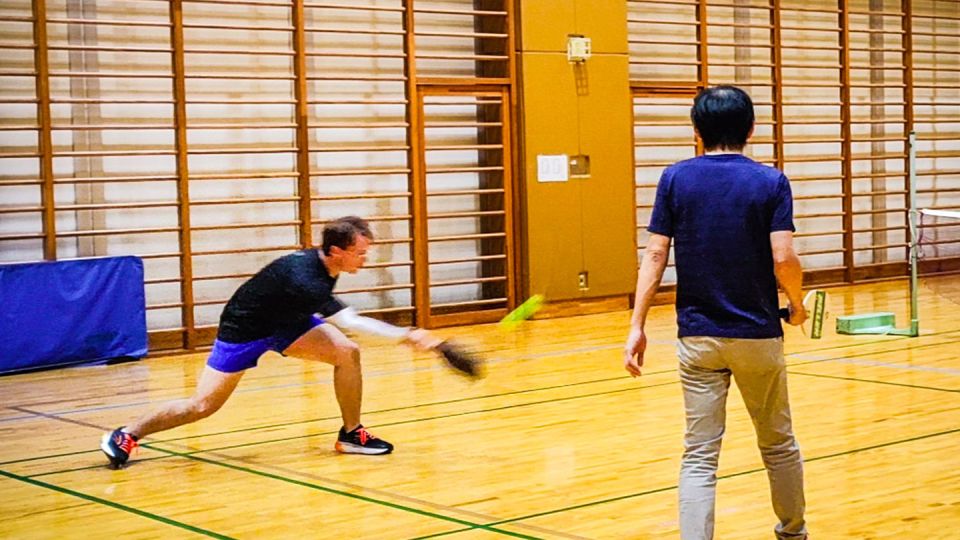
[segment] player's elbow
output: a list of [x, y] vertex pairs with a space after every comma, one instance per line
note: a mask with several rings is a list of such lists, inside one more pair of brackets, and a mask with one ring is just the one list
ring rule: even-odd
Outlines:
[[662, 235], [652, 234], [644, 251], [643, 261], [648, 261], [658, 267], [665, 267], [669, 258], [670, 238]]
[[646, 249], [644, 253], [644, 259], [658, 265], [665, 265], [669, 255], [668, 250], [651, 246]]
[[791, 266], [798, 263], [798, 258], [795, 252], [793, 244], [793, 235], [792, 231], [777, 231], [770, 234], [770, 243], [773, 260], [775, 266]]
[[784, 283], [802, 280], [802, 267], [799, 258], [796, 254], [792, 253], [784, 254], [779, 260], [775, 255], [773, 269], [775, 275], [780, 282]]
[[776, 251], [773, 252], [773, 261], [775, 267], [784, 267], [791, 266], [798, 262], [798, 257], [792, 248]]

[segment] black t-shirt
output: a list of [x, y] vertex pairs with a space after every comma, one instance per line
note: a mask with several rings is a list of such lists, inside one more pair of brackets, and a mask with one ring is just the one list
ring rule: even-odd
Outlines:
[[295, 252], [277, 259], [262, 269], [239, 288], [227, 303], [221, 315], [217, 339], [232, 343], [243, 343], [271, 336], [282, 329], [303, 325], [316, 312], [325, 317], [332, 316], [346, 307], [332, 292], [338, 278], [330, 276], [317, 249], [308, 249]]

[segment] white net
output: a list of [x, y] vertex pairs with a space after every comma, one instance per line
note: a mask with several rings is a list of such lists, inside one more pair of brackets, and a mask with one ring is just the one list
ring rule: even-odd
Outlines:
[[960, 305], [960, 210], [922, 209], [919, 214], [917, 233], [918, 255], [921, 275], [920, 286], [927, 291], [932, 292], [938, 297]]

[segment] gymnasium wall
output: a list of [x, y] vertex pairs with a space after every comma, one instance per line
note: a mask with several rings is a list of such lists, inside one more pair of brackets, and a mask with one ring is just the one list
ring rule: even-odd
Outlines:
[[[795, 192], [799, 245], [812, 282], [849, 282], [906, 273], [906, 133], [918, 132], [919, 206], [960, 209], [960, 3], [955, 0], [762, 1], [400, 0], [307, 2], [302, 0], [6, 0], [0, 9], [0, 263], [133, 254], [145, 258], [148, 319], [154, 347], [192, 348], [208, 341], [223, 303], [245, 278], [279, 254], [315, 243], [325, 221], [347, 213], [370, 216], [378, 241], [369, 268], [340, 282], [346, 300], [377, 316], [428, 326], [497, 320], [525, 294], [545, 292], [554, 300], [589, 301], [626, 297], [632, 288], [657, 180], [664, 166], [698, 152], [687, 115], [693, 94], [705, 84], [733, 83], [745, 87], [755, 98], [759, 120], [750, 155], [787, 171]], [[550, 185], [536, 181], [536, 155], [561, 153], [591, 155], [591, 176]], [[928, 270], [960, 270], [960, 230], [936, 228], [937, 251], [927, 262]], [[566, 37], [573, 32], [593, 38], [595, 56], [579, 67], [565, 61]], [[580, 271], [589, 271], [589, 288], [576, 283]]]
[[0, 187], [0, 262], [133, 254], [145, 258], [149, 328], [165, 335], [159, 344], [190, 347], [208, 340], [224, 302], [243, 280], [275, 257], [305, 245], [316, 245], [324, 222], [348, 213], [369, 217], [378, 241], [366, 270], [341, 278], [340, 293], [361, 310], [409, 323], [432, 325], [499, 319], [513, 300], [512, 195], [510, 140], [512, 25], [503, 1], [418, 1], [381, 0], [375, 2], [83, 0], [14, 1], [0, 7], [4, 54], [0, 93], [3, 111]]
[[[555, 301], [566, 301], [577, 313], [589, 308], [581, 302], [610, 307], [627, 307], [627, 295], [633, 291], [636, 279], [632, 193], [631, 114], [626, 25], [626, 4], [619, 0], [525, 0], [520, 3], [521, 38], [518, 57], [521, 68], [521, 112], [525, 233], [523, 250], [526, 288]], [[562, 156], [589, 162], [589, 170], [570, 175], [566, 181], [545, 181], [540, 177], [539, 156]], [[584, 63], [571, 63], [567, 56], [568, 35], [581, 35], [591, 38], [592, 56]]]
[[[960, 3], [953, 1], [858, 0], [854, 1], [760, 1], [698, 2], [694, 0], [628, 1], [632, 85], [634, 93], [636, 182], [639, 250], [644, 244], [657, 179], [665, 164], [695, 155], [697, 149], [688, 120], [690, 99], [701, 85], [735, 84], [748, 90], [755, 101], [758, 121], [748, 154], [759, 161], [780, 167], [790, 178], [794, 194], [798, 245], [809, 281], [834, 283], [905, 274], [908, 236], [907, 133], [917, 131], [918, 207], [960, 208]], [[934, 264], [933, 258], [954, 259], [960, 254], [960, 228], [927, 229], [928, 240], [945, 242], [926, 265], [931, 270], [957, 268], [956, 261], [944, 265]]]

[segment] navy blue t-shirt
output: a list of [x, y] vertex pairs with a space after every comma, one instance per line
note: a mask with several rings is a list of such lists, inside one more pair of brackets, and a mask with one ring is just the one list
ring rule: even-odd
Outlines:
[[760, 164], [738, 153], [701, 156], [676, 163], [665, 170], [658, 185], [654, 207], [648, 228], [650, 232], [672, 237], [677, 275], [677, 294], [676, 305], [680, 337], [704, 336], [757, 339], [783, 336], [779, 315], [777, 281], [774, 273], [770, 233], [776, 231], [794, 231], [791, 188], [788, 179], [779, 169]]

